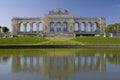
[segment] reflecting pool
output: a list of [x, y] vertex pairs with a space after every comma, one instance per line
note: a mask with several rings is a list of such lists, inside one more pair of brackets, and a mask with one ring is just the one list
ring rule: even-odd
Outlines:
[[120, 51], [116, 49], [117, 50], [110, 50], [112, 49], [107, 50], [105, 49], [106, 50], [97, 49], [99, 50], [89, 49], [47, 49], [40, 50], [38, 49], [31, 49], [33, 50], [21, 49], [10, 50], [5, 49], [7, 50], [0, 50], [0, 80], [120, 80]]

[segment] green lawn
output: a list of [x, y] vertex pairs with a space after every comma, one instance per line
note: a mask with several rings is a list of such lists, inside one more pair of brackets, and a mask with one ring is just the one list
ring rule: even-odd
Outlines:
[[20, 37], [8, 38], [0, 38], [0, 45], [9, 45], [13, 44], [11, 45], [18, 44], [16, 45], [21, 44], [19, 45], [25, 44], [29, 45], [30, 44], [35, 45], [33, 44], [46, 45], [79, 45], [94, 44], [115, 44], [119, 45], [120, 43], [120, 38], [116, 37], [112, 38], [108, 37], [104, 38], [105, 37], [84, 37], [86, 36], [81, 37], [69, 38], [63, 37], [59, 37], [45, 38], [37, 36], [18, 36]]
[[28, 55], [33, 55], [34, 53], [34, 55], [38, 54], [42, 55], [43, 54], [54, 54], [52, 55], [57, 54], [63, 54], [61, 55], [70, 54], [75, 54], [79, 55], [84, 54], [120, 54], [120, 49], [92, 49], [94, 48], [90, 49], [61, 49], [55, 48], [57, 49], [0, 49], [0, 55], [4, 55], [2, 54], [7, 55], [16, 55], [20, 54], [21, 56], [21, 54]]
[[8, 38], [0, 38], [0, 44], [38, 44], [44, 42], [49, 40], [42, 37], [34, 36], [18, 36], [20, 37]]
[[77, 37], [73, 39], [72, 40], [85, 44], [120, 44], [120, 38], [116, 37], [110, 38], [112, 37], [104, 37], [106, 38], [102, 37]]

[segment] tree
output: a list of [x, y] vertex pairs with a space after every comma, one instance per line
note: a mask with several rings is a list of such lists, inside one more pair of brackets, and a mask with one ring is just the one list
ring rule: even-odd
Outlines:
[[111, 24], [107, 26], [106, 31], [107, 32], [115, 32], [117, 28], [120, 28], [120, 23], [114, 23], [116, 24]]
[[2, 31], [5, 33], [9, 31], [10, 30], [6, 27], [2, 27]]

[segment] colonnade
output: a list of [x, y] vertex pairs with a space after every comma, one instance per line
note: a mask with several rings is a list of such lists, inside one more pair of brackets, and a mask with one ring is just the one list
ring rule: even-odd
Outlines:
[[[43, 70], [44, 68], [44, 73], [47, 74], [48, 74], [49, 71], [46, 70], [53, 70], [58, 68], [65, 71], [66, 70], [71, 71], [73, 74], [73, 72], [84, 71], [90, 70], [95, 71], [105, 71], [106, 65], [106, 58], [105, 60], [104, 56], [99, 56], [96, 58], [93, 56], [89, 57], [85, 56], [76, 56], [72, 55], [60, 56], [55, 55], [53, 56], [45, 55], [44, 57], [36, 56], [22, 56], [24, 57], [17, 56], [13, 56], [12, 61], [12, 70], [13, 72], [26, 71], [40, 72], [42, 68]], [[40, 63], [41, 61], [41, 65]]]
[[78, 24], [80, 23], [75, 23], [75, 31], [80, 32], [92, 32], [90, 33], [95, 32], [99, 32], [100, 30], [99, 24], [97, 23], [91, 24], [93, 23], [86, 23], [88, 24], [84, 23], [82, 23]]
[[15, 72], [25, 71], [26, 72], [40, 72], [41, 70], [40, 61], [40, 57], [38, 56], [34, 58], [33, 56], [28, 56], [30, 57], [25, 56], [21, 58], [20, 56], [14, 56], [12, 59], [12, 71]]
[[[35, 24], [31, 23], [33, 24], [29, 23], [20, 23], [19, 25], [18, 32], [21, 33], [40, 33], [38, 32], [43, 31], [44, 28], [43, 23], [33, 23]], [[92, 24], [90, 23], [87, 24], [83, 23], [78, 24], [80, 23], [74, 23], [74, 26], [73, 26], [75, 33], [76, 31], [79, 32], [99, 32], [100, 30], [99, 24], [97, 23]], [[51, 32], [69, 32], [68, 28], [69, 30], [70, 28], [68, 27], [70, 27], [68, 23], [66, 22], [63, 23], [59, 22], [54, 23], [56, 22], [50, 22], [49, 25], [50, 23], [49, 27], [46, 28], [46, 31]]]
[[[43, 30], [43, 24], [41, 23], [35, 23], [35, 25], [30, 23], [21, 23], [19, 26], [19, 27], [18, 31], [24, 33], [38, 33]], [[41, 30], [40, 31], [40, 29], [41, 29]]]

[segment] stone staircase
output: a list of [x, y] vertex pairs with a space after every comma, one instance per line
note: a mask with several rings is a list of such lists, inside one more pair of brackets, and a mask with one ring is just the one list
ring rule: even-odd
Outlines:
[[75, 36], [74, 33], [66, 32], [67, 33], [63, 32], [65, 33], [59, 32], [55, 33], [43, 33], [43, 36], [48, 37], [74, 37]]

